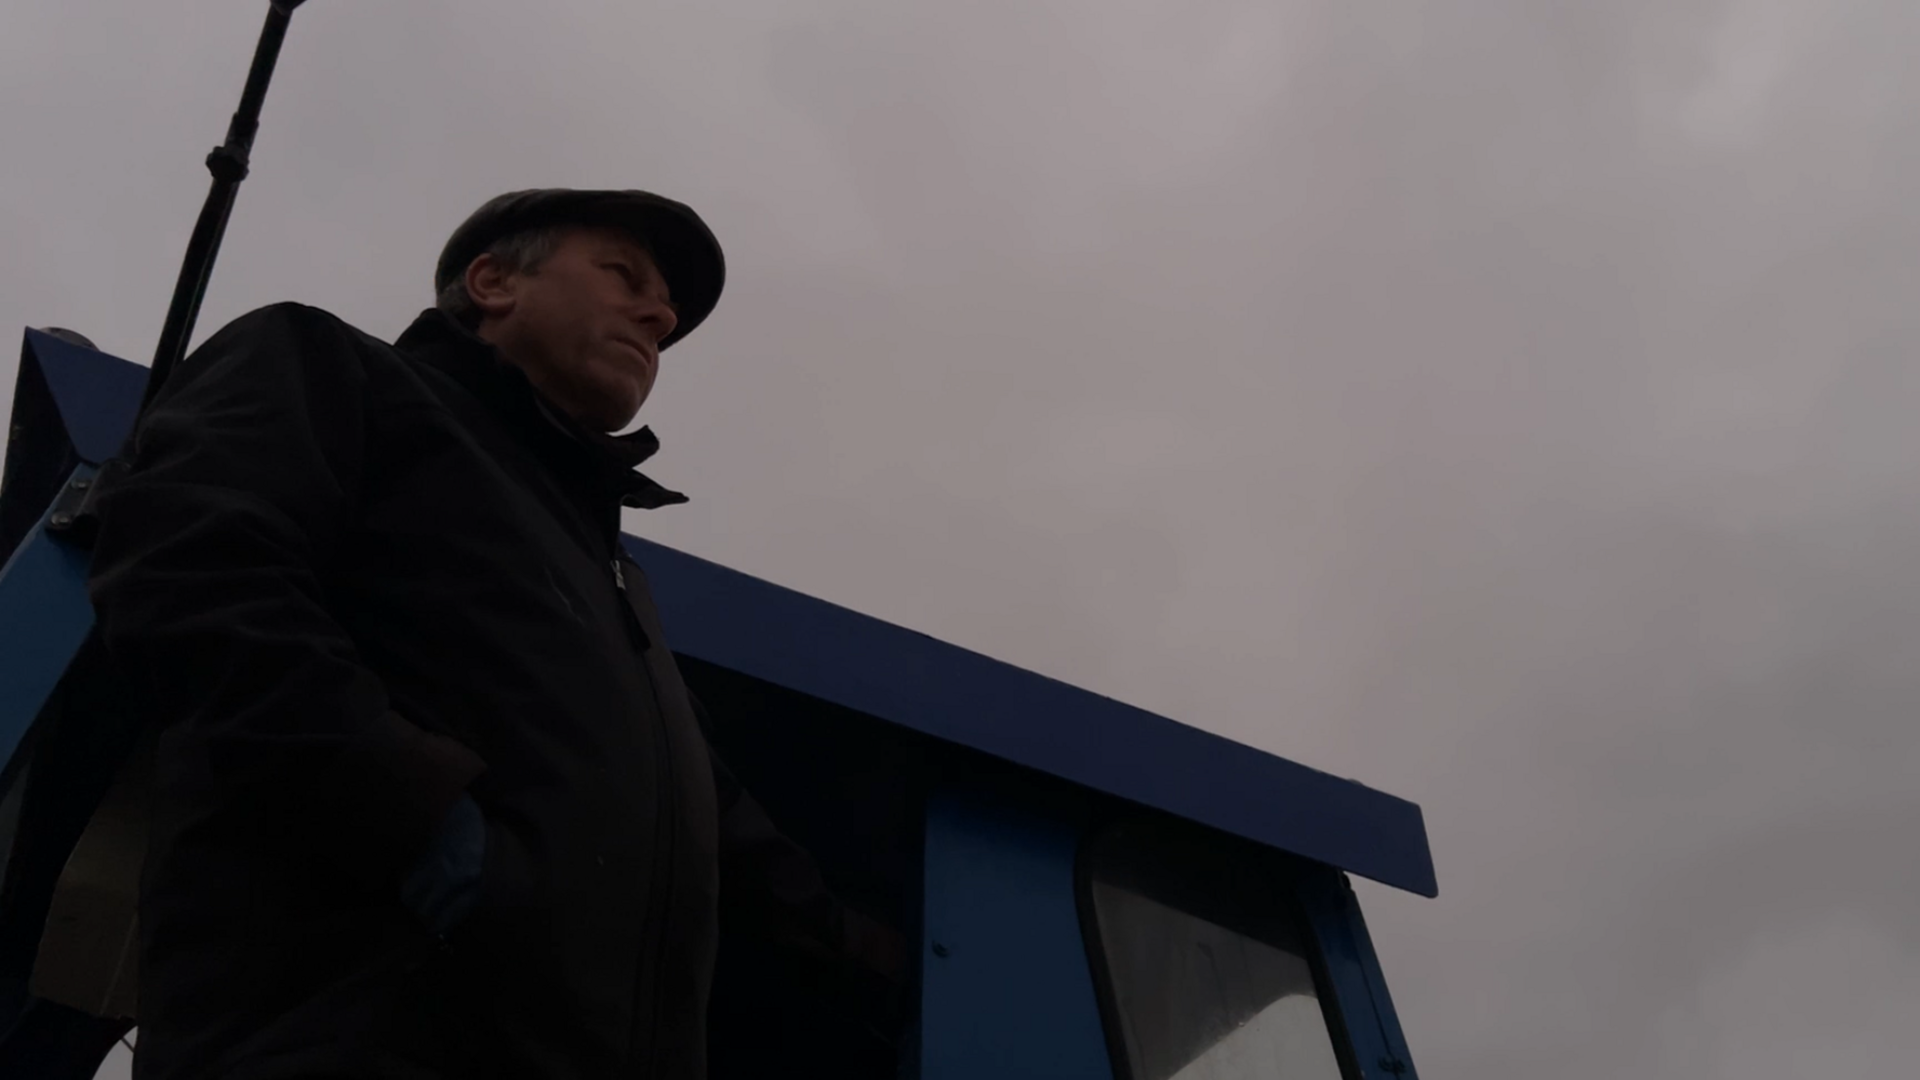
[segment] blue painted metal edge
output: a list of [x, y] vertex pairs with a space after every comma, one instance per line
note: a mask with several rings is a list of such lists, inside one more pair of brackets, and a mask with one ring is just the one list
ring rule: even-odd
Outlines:
[[1342, 909], [1345, 916], [1346, 926], [1365, 978], [1389, 1061], [1398, 1064], [1387, 1068], [1396, 1080], [1418, 1080], [1412, 1057], [1360, 904], [1349, 883], [1342, 880]]
[[1297, 891], [1318, 944], [1335, 1009], [1346, 1032], [1359, 1070], [1358, 1080], [1417, 1080], [1417, 1075], [1357, 899], [1343, 873], [1322, 869], [1304, 876]]
[[[44, 517], [0, 570], [0, 765], [9, 762], [91, 631], [95, 619], [86, 587], [89, 559], [87, 553], [65, 544], [48, 532]], [[94, 470], [85, 464], [76, 469], [73, 478], [90, 477]]]
[[[647, 570], [677, 650], [691, 656], [1034, 769], [1419, 894], [1438, 894], [1421, 810], [1412, 803], [1318, 771], [638, 538], [627, 538], [631, 552]], [[137, 410], [145, 369], [29, 330], [28, 335], [80, 457], [98, 462], [115, 453]]]

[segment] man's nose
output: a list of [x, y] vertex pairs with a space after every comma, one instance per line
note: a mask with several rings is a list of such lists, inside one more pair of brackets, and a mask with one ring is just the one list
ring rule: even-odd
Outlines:
[[652, 335], [652, 339], [656, 342], [663, 340], [677, 327], [677, 317], [669, 304], [658, 299], [646, 298], [641, 301], [637, 317], [640, 324]]

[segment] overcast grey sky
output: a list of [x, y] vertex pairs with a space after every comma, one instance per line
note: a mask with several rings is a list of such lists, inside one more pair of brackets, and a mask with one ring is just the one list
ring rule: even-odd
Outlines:
[[[1914, 1075], [1920, 1010], [1920, 501], [1920, 120], [1920, 8], [1907, 0], [1477, 0], [1380, 6], [1332, 0], [713, 0], [314, 2], [297, 16], [200, 331], [266, 302], [300, 298], [389, 337], [430, 301], [430, 264], [448, 230], [486, 195], [527, 185], [644, 186], [696, 203], [728, 246], [732, 284], [712, 322], [671, 353], [647, 416], [666, 445], [649, 472], [695, 502], [629, 519], [635, 532], [1416, 800], [1426, 809], [1443, 891], [1433, 902], [1370, 887], [1362, 893], [1418, 1066], [1427, 1080], [1755, 1080]], [[0, 41], [0, 327], [71, 325], [120, 355], [147, 358], [264, 3], [10, 0]]]

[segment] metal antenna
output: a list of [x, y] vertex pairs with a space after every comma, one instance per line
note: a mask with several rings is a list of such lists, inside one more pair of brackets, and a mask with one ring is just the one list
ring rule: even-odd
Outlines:
[[251, 147], [259, 125], [260, 112], [293, 11], [305, 0], [272, 0], [238, 108], [232, 119], [224, 142], [209, 154], [205, 161], [214, 181], [194, 228], [156, 350], [143, 397], [142, 410], [150, 403], [182, 358], [196, 322], [240, 184], [248, 174]]

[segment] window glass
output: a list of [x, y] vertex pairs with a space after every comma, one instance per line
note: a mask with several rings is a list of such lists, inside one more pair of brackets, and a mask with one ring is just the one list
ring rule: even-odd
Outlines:
[[1090, 850], [1088, 885], [1111, 1025], [1128, 1080], [1339, 1080], [1343, 1075], [1287, 880], [1264, 856], [1215, 842], [1194, 843], [1136, 828], [1103, 836]]

